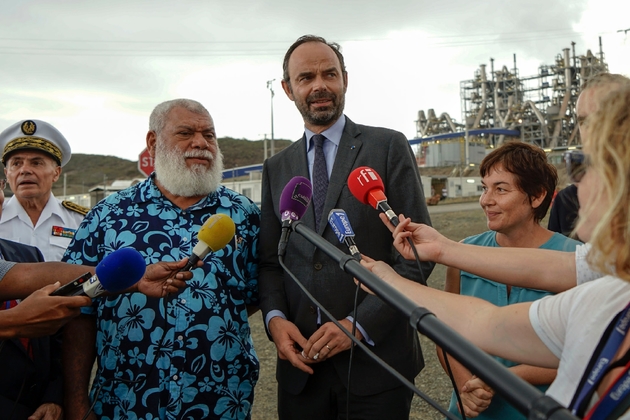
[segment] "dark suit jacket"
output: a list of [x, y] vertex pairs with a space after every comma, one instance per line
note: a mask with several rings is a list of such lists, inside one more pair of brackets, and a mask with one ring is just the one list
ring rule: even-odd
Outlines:
[[577, 196], [577, 186], [573, 184], [558, 192], [552, 204], [548, 225], [548, 229], [552, 231], [557, 232], [569, 237], [575, 237], [570, 235], [574, 229], [579, 210], [579, 204]]
[[[408, 142], [401, 133], [386, 129], [358, 125], [347, 119], [331, 175], [319, 233], [330, 242], [346, 252], [327, 223], [328, 212], [335, 207], [345, 210], [356, 234], [355, 240], [362, 253], [390, 264], [402, 275], [416, 281], [427, 278], [433, 266], [429, 263], [424, 264], [422, 278], [414, 262], [405, 261], [393, 248], [391, 234], [380, 220], [376, 210], [359, 202], [350, 192], [347, 186], [347, 178], [351, 171], [360, 166], [370, 166], [382, 177], [389, 204], [396, 213], [403, 213], [416, 222], [430, 223], [416, 162]], [[305, 141], [304, 137], [264, 163], [262, 193], [260, 288], [261, 307], [264, 319], [270, 310], [280, 310], [295, 324], [307, 339], [316, 329], [317, 310], [279, 266], [277, 255], [277, 246], [281, 231], [279, 204], [281, 192], [291, 178], [298, 175], [309, 178]], [[424, 365], [417, 335], [405, 318], [378, 298], [360, 291], [357, 320], [374, 342], [373, 351], [412, 382]], [[298, 234], [293, 232], [288, 243], [285, 262], [289, 268], [323, 306], [338, 319], [343, 319], [352, 313], [355, 287], [352, 277], [341, 270], [338, 265]], [[401, 385], [398, 381], [375, 363], [362, 350], [355, 352], [352, 370], [351, 391], [358, 395], [372, 395]], [[278, 360], [277, 377], [279, 385], [288, 392], [297, 395], [303, 389], [309, 375], [295, 368], [288, 361]], [[331, 358], [341, 380], [346, 384], [348, 367], [349, 350]], [[315, 228], [314, 210], [311, 204], [302, 220], [308, 227]]]
[[[29, 357], [26, 350], [19, 339], [6, 340], [0, 354], [0, 413], [0, 417], [9, 418], [10, 413], [15, 409], [12, 418], [16, 420], [26, 419], [40, 405], [47, 402], [62, 404], [61, 347], [58, 336], [50, 336], [30, 340], [33, 353], [33, 360]], [[0, 239], [0, 251], [6, 260], [16, 262], [43, 262], [44, 258], [38, 248]], [[20, 394], [19, 404], [14, 403]]]

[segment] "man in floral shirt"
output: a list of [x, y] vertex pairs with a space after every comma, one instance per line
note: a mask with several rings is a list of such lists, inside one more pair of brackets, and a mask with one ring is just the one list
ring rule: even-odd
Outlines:
[[[202, 267], [196, 268], [187, 288], [178, 294], [159, 299], [135, 293], [96, 299], [90, 313], [85, 313], [67, 327], [64, 336], [64, 366], [66, 386], [66, 420], [80, 419], [88, 412], [91, 401], [96, 401], [91, 419], [250, 419], [254, 385], [258, 379], [259, 363], [252, 343], [247, 311], [259, 303], [257, 282], [259, 210], [249, 199], [220, 185], [223, 167], [212, 118], [204, 107], [195, 101], [179, 99], [162, 103], [155, 108], [150, 118], [147, 147], [155, 162], [155, 172], [145, 181], [106, 198], [90, 211], [76, 233], [63, 261], [94, 266], [108, 254], [119, 248], [132, 247], [141, 252], [148, 264], [158, 261], [177, 261], [191, 254], [198, 230], [211, 215], [221, 213], [231, 216], [236, 225], [236, 236], [224, 249], [208, 254]], [[98, 368], [90, 397], [87, 392], [90, 371], [96, 355]]]

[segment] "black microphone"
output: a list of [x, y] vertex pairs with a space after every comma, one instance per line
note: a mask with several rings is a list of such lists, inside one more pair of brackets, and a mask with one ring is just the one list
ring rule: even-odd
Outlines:
[[360, 262], [340, 250], [300, 221], [296, 221], [291, 224], [291, 228], [338, 263], [341, 269], [353, 276], [368, 287], [378, 297], [409, 319], [411, 325], [456, 358], [463, 365], [489, 385], [526, 416], [531, 411], [539, 414], [536, 418], [559, 420], [578, 420], [560, 404], [517, 376], [486, 353], [471, 343], [438, 319], [426, 309], [419, 306], [396, 289], [362, 266]]
[[312, 195], [312, 187], [311, 183], [307, 178], [300, 176], [295, 176], [285, 186], [281, 194], [279, 208], [281, 215], [282, 227], [282, 231], [278, 246], [278, 256], [284, 256], [290, 233], [290, 227], [293, 222], [302, 218], [306, 211], [310, 202]]
[[340, 243], [345, 243], [351, 254], [357, 261], [361, 261], [361, 255], [354, 240], [355, 234], [348, 219], [348, 216], [344, 210], [340, 209], [332, 209], [329, 213], [328, 218], [328, 222]]

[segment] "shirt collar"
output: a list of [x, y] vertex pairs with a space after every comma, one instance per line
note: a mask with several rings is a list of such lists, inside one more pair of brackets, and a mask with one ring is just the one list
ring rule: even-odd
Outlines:
[[[321, 133], [323, 135], [330, 141], [334, 143], [338, 148], [345, 126], [346, 122], [346, 118], [344, 114], [330, 127]], [[306, 147], [308, 152], [311, 147], [311, 137], [316, 134], [305, 127]]]
[[[62, 205], [55, 197], [51, 191], [47, 204], [42, 210], [40, 217], [43, 220], [47, 219], [50, 215], [54, 214], [61, 218], [64, 224], [71, 222], [65, 218], [66, 214]], [[15, 195], [6, 202], [3, 208], [2, 221], [5, 222], [10, 220], [16, 217], [20, 217], [21, 213], [26, 218], [28, 218], [25, 211]]]

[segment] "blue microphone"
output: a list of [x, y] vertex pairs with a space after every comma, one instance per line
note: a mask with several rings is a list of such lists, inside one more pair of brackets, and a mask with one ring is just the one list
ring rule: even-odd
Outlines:
[[54, 296], [86, 296], [94, 298], [106, 292], [114, 294], [118, 293], [131, 287], [139, 281], [146, 271], [146, 264], [144, 259], [140, 253], [134, 249], [130, 248], [121, 248], [107, 255], [96, 267], [94, 276], [88, 273], [61, 287], [50, 294]]
[[340, 243], [345, 243], [354, 259], [361, 261], [361, 255], [354, 241], [355, 234], [348, 219], [348, 217], [345, 211], [341, 209], [332, 209], [329, 213], [328, 218], [328, 222]]

